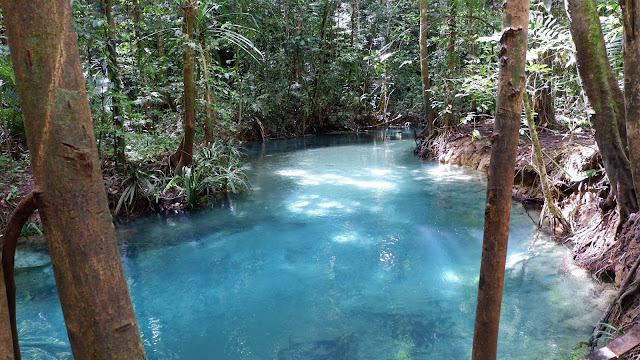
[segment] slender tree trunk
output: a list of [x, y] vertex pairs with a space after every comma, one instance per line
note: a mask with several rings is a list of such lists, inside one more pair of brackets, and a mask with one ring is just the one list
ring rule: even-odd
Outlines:
[[181, 169], [192, 164], [195, 129], [195, 69], [194, 52], [191, 44], [194, 40], [194, 29], [196, 6], [195, 0], [185, 0], [183, 9], [185, 14], [185, 30], [186, 36], [183, 47], [183, 70], [184, 92], [184, 131], [183, 140], [178, 150], [180, 157], [177, 163], [175, 171], [181, 174]]
[[112, 12], [112, 0], [104, 0], [104, 8], [107, 21], [107, 48], [109, 56], [109, 65], [108, 71], [110, 80], [113, 85], [112, 94], [112, 111], [113, 121], [116, 129], [114, 147], [114, 156], [116, 163], [116, 167], [120, 173], [124, 170], [126, 162], [125, 153], [125, 144], [123, 124], [121, 111], [120, 96], [122, 87], [117, 59], [116, 40], [114, 31], [115, 24]]
[[[475, 47], [474, 40], [475, 42], [473, 27], [473, 19], [474, 21], [473, 12], [473, 1], [467, 1], [467, 5], [468, 27], [467, 29], [468, 31], [467, 35], [469, 40], [468, 39], [469, 53], [469, 57], [473, 59], [475, 56]], [[471, 99], [471, 111], [476, 113], [477, 109], [477, 103], [475, 99]]]
[[623, 136], [626, 141], [626, 134], [621, 134], [620, 124], [625, 124], [625, 113], [622, 93], [617, 84], [607, 56], [596, 4], [596, 0], [566, 0], [566, 10], [569, 18], [570, 30], [576, 49], [576, 61], [582, 85], [593, 111], [590, 115], [590, 119], [595, 132], [595, 138], [602, 157], [605, 169], [611, 184], [612, 190], [617, 197], [620, 214], [621, 224], [625, 221], [631, 213], [638, 211], [638, 206], [631, 173], [631, 165], [624, 151]]
[[205, 110], [206, 116], [203, 122], [204, 126], [205, 140], [206, 143], [211, 143], [213, 140], [213, 125], [215, 121], [214, 117], [212, 113], [212, 104], [210, 87], [209, 82], [209, 77], [208, 66], [204, 50], [201, 43], [199, 43], [199, 47], [201, 55], [202, 71], [204, 73], [205, 83]]
[[626, 125], [630, 162], [636, 195], [636, 200], [640, 205], [640, 5], [637, 0], [619, 0], [623, 18], [624, 28], [624, 86], [626, 113]]
[[434, 126], [435, 113], [432, 107], [431, 102], [430, 82], [428, 58], [428, 37], [427, 33], [428, 29], [427, 7], [428, 3], [427, 0], [420, 0], [419, 6], [420, 12], [420, 32], [419, 37], [420, 59], [421, 78], [423, 95], [425, 118], [427, 125], [425, 130], [428, 135], [432, 133]]
[[[295, 81], [300, 85], [300, 93], [306, 93], [306, 83], [303, 79], [303, 60], [302, 51], [300, 48], [296, 48], [294, 55]], [[303, 14], [304, 16], [303, 7], [299, 4], [297, 4], [296, 12], [298, 16], [296, 17], [295, 24], [294, 37], [298, 37], [302, 34], [303, 26]], [[308, 100], [308, 96], [305, 96], [305, 100], [302, 105], [302, 124], [300, 132], [303, 137], [305, 136], [306, 128], [307, 124], [308, 108], [307, 104]]]
[[171, 98], [171, 96], [168, 90], [168, 78], [166, 60], [166, 56], [165, 52], [163, 34], [158, 35], [157, 43], [160, 60], [161, 66], [162, 85], [163, 87], [162, 94], [167, 105], [168, 105], [172, 112], [177, 113], [178, 111], [177, 107], [175, 103]]
[[453, 80], [455, 77], [454, 73], [456, 62], [456, 50], [455, 46], [457, 33], [456, 30], [456, 10], [455, 1], [451, 1], [451, 5], [450, 14], [448, 22], [448, 45], [447, 66], [448, 70], [446, 83], [447, 103], [447, 111], [444, 117], [444, 122], [447, 127], [451, 127], [454, 126], [454, 92], [455, 92]]
[[132, 18], [134, 26], [135, 43], [136, 65], [141, 88], [140, 93], [141, 97], [144, 99], [142, 103], [142, 111], [144, 115], [145, 124], [149, 121], [149, 105], [146, 99], [147, 95], [145, 90], [146, 86], [146, 78], [142, 64], [144, 53], [144, 43], [141, 37], [140, 24], [140, 4], [139, 0], [132, 0], [133, 4], [132, 13]]
[[360, 18], [359, 5], [359, 0], [351, 0], [350, 5], [351, 3], [351, 37], [350, 42], [351, 48], [354, 49], [355, 45], [358, 40], [360, 23], [359, 16]]
[[[555, 115], [554, 98], [551, 90], [553, 86], [552, 81], [544, 76], [542, 76], [540, 87], [539, 87], [534, 94], [534, 98], [533, 105], [534, 111], [537, 115], [536, 124], [541, 125], [547, 124], [550, 128], [555, 128], [559, 126], [556, 120]], [[552, 65], [551, 58], [553, 55], [551, 51], [547, 51], [542, 54], [542, 64], [547, 65], [550, 69]]]
[[43, 224], [61, 305], [74, 358], [79, 359], [145, 359], [144, 352], [119, 255], [98, 159], [94, 132], [80, 60], [71, 7], [69, 0], [40, 0], [22, 1], [2, 0], [2, 9], [7, 30], [17, 87], [23, 113], [35, 187], [35, 194]]
[[546, 217], [545, 214], [545, 209], [547, 209], [552, 218], [556, 218], [562, 224], [562, 234], [565, 235], [571, 232], [571, 227], [563, 215], [560, 209], [555, 204], [551, 190], [551, 184], [547, 176], [547, 172], [542, 151], [539, 140], [533, 113], [532, 107], [529, 100], [529, 95], [525, 92], [523, 99], [524, 103], [526, 118], [532, 142], [532, 160], [535, 169], [539, 176], [542, 190], [545, 201], [544, 207], [540, 217], [540, 223], [542, 224]]
[[472, 360], [496, 360], [499, 323], [508, 238], [510, 211], [512, 199], [511, 195], [517, 151], [518, 135], [522, 110], [522, 100], [525, 82], [525, 68], [529, 6], [529, 0], [506, 0], [503, 4], [501, 45], [499, 56], [500, 68], [498, 78], [498, 89], [495, 120], [495, 127], [492, 141], [488, 179], [482, 254], [472, 353]]
[[317, 118], [320, 125], [322, 125], [322, 113], [319, 100], [324, 71], [324, 64], [326, 60], [326, 55], [328, 46], [326, 45], [327, 34], [333, 7], [333, 2], [329, 0], [324, 0], [324, 11], [320, 28], [320, 53], [317, 64], [316, 73], [314, 84], [315, 87], [314, 92], [313, 104], [314, 109], [312, 112]]

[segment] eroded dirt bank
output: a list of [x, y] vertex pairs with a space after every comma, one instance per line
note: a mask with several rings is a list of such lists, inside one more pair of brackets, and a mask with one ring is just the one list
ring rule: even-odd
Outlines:
[[[598, 278], [604, 281], [613, 281], [618, 287], [640, 255], [640, 215], [636, 214], [623, 226], [620, 234], [616, 236], [618, 217], [614, 204], [609, 197], [609, 185], [592, 135], [574, 135], [570, 137], [550, 131], [542, 131], [539, 135], [542, 149], [546, 153], [545, 160], [549, 178], [553, 184], [554, 194], [565, 217], [571, 224], [573, 231], [571, 235], [557, 239], [572, 247], [574, 262], [590, 271]], [[465, 166], [486, 172], [489, 164], [492, 123], [484, 123], [464, 126], [429, 140], [422, 140], [415, 150], [416, 155], [449, 164]], [[520, 137], [513, 191], [513, 197], [528, 206], [542, 206], [543, 200], [538, 176], [531, 164], [531, 141], [522, 133]], [[623, 329], [640, 320], [640, 301], [635, 290], [621, 301], [619, 309], [611, 321]], [[553, 231], [557, 224], [547, 221], [542, 226]], [[640, 283], [634, 286], [640, 289]]]

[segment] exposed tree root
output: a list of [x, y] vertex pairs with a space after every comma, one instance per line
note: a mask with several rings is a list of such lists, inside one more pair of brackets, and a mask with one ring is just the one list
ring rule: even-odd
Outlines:
[[37, 208], [37, 203], [33, 190], [22, 199], [11, 215], [4, 233], [4, 242], [2, 248], [2, 265], [6, 290], [9, 312], [15, 360], [21, 360], [18, 339], [16, 316], [16, 289], [14, 275], [14, 270], [15, 254], [18, 238], [24, 225]]
[[540, 223], [542, 223], [546, 216], [546, 210], [550, 213], [553, 218], [558, 220], [562, 226], [562, 235], [566, 235], [572, 231], [572, 228], [554, 201], [551, 189], [552, 185], [547, 176], [547, 172], [534, 120], [533, 113], [529, 100], [528, 94], [525, 90], [524, 98], [524, 105], [526, 114], [527, 122], [529, 128], [532, 144], [532, 161], [535, 171], [539, 174], [542, 191], [545, 199], [545, 203], [540, 218]]
[[637, 293], [637, 292], [640, 287], [640, 279], [637, 279], [630, 287], [629, 284], [633, 278], [640, 263], [640, 257], [639, 255], [621, 284], [615, 297], [611, 302], [600, 319], [596, 327], [594, 328], [592, 337], [590, 339], [590, 346], [592, 351], [596, 348], [598, 341], [602, 334], [603, 324], [611, 322], [612, 315], [616, 312], [619, 313], [621, 308], [622, 303], [627, 296]]

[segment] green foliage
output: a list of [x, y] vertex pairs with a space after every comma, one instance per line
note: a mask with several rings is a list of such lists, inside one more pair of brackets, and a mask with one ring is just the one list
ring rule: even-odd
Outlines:
[[34, 236], [43, 236], [44, 234], [42, 228], [35, 223], [33, 222], [29, 222], [22, 227], [21, 232], [21, 236], [25, 237]]
[[0, 148], [2, 148], [13, 139], [17, 139], [23, 143], [25, 140], [25, 136], [20, 105], [17, 93], [14, 75], [8, 47], [2, 44], [0, 47]]
[[165, 191], [176, 187], [185, 197], [187, 202], [192, 205], [197, 205], [208, 202], [219, 192], [231, 191], [235, 193], [248, 188], [247, 178], [243, 167], [242, 155], [236, 146], [231, 143], [224, 143], [219, 140], [198, 151], [194, 157], [194, 166], [183, 168], [182, 175], [175, 176], [165, 188]]
[[145, 198], [150, 199], [154, 197], [156, 187], [154, 184], [160, 183], [161, 178], [158, 170], [148, 169], [142, 164], [128, 164], [127, 175], [120, 178], [120, 187], [123, 188], [119, 199], [112, 216], [118, 216], [123, 205], [130, 211], [132, 211], [137, 200], [141, 198]]

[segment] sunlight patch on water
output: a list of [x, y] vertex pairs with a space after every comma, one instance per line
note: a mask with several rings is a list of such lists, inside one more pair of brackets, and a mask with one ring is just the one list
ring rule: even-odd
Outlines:
[[450, 165], [441, 164], [441, 165], [436, 167], [432, 167], [426, 170], [429, 179], [436, 182], [454, 182], [474, 180], [478, 180], [479, 176], [459, 167]]
[[385, 181], [375, 181], [357, 180], [350, 177], [329, 173], [316, 175], [303, 170], [287, 169], [278, 171], [275, 173], [282, 176], [300, 178], [299, 183], [303, 185], [352, 185], [358, 188], [366, 189], [387, 190], [391, 189], [395, 186], [391, 182]]
[[336, 208], [340, 209], [344, 207], [337, 202], [326, 202], [324, 203], [319, 203], [318, 206], [324, 208]]
[[460, 278], [454, 272], [450, 270], [448, 270], [443, 273], [442, 277], [445, 282], [453, 283], [457, 283], [460, 282]]
[[370, 169], [372, 175], [377, 176], [383, 176], [391, 173], [392, 171], [388, 169]]

